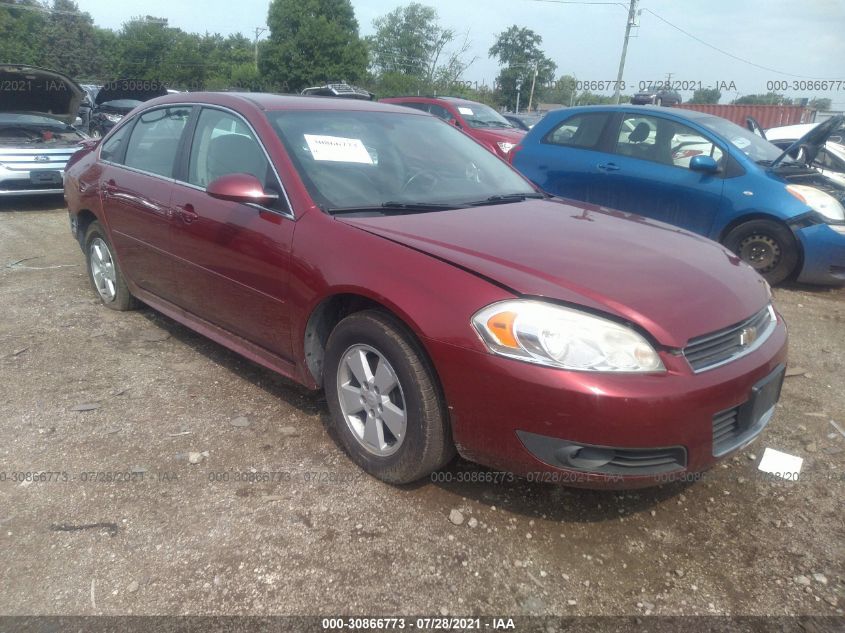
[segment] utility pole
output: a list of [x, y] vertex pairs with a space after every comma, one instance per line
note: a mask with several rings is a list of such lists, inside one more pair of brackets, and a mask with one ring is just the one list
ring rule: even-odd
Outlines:
[[267, 27], [255, 27], [254, 49], [255, 63], [256, 72], [258, 69], [258, 58], [259, 54], [258, 45], [258, 39], [263, 32], [267, 31]]
[[614, 103], [619, 105], [621, 93], [621, 84], [623, 76], [626, 56], [630, 33], [632, 26], [635, 24], [637, 0], [630, 0], [630, 4], [628, 14], [624, 39], [615, 88], [614, 95]]
[[538, 70], [538, 65], [535, 61], [530, 94], [528, 107], [528, 111], [531, 112], [533, 97]]
[[516, 97], [516, 106], [515, 113], [517, 114], [519, 113], [520, 99], [520, 94], [522, 85], [522, 81], [518, 80], [516, 84], [516, 89], [517, 93]]

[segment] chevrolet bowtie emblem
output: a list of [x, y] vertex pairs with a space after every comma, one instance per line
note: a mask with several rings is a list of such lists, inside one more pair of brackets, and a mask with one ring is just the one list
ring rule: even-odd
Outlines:
[[756, 327], [746, 327], [741, 331], [740, 336], [740, 345], [743, 347], [748, 347], [755, 342], [758, 336], [758, 331]]

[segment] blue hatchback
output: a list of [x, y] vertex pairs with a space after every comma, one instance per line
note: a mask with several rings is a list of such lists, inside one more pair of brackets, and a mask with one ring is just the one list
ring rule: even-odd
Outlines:
[[821, 124], [785, 152], [752, 132], [720, 117], [692, 111], [648, 106], [588, 106], [551, 112], [532, 129], [508, 157], [514, 166], [547, 193], [661, 220], [721, 242], [774, 284], [789, 278], [816, 284], [845, 284], [845, 188], [819, 174], [812, 166], [824, 139], [843, 122], [840, 116]]

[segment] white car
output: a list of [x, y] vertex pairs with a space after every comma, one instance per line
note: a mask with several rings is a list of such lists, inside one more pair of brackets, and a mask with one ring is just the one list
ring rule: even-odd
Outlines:
[[[829, 136], [825, 144], [820, 150], [813, 163], [820, 173], [840, 184], [845, 186], [845, 130], [840, 129]], [[813, 129], [817, 124], [810, 123], [771, 128], [765, 131], [765, 136], [768, 141], [785, 150], [792, 144]], [[797, 158], [798, 150], [797, 148], [791, 158]]]
[[75, 81], [60, 72], [19, 64], [0, 64], [0, 197], [10, 196], [63, 194], [63, 177], [65, 165], [87, 136], [72, 126], [85, 93]]

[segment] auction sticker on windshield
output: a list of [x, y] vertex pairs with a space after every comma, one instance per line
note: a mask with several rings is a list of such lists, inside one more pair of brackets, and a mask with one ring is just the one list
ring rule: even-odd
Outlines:
[[371, 157], [361, 140], [341, 137], [305, 134], [304, 137], [314, 159], [318, 161], [349, 162], [353, 163], [374, 164]]
[[463, 107], [458, 107], [458, 111], [463, 115], [473, 115], [474, 113], [472, 109], [471, 108]]

